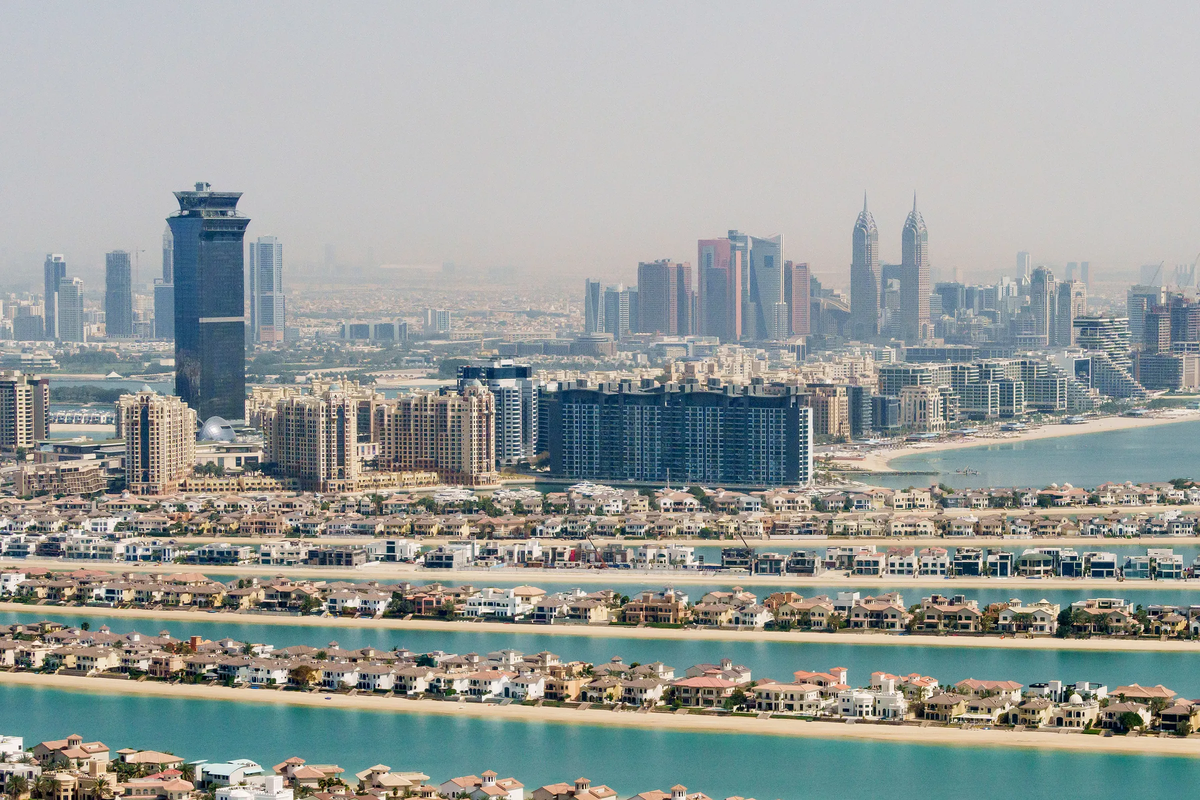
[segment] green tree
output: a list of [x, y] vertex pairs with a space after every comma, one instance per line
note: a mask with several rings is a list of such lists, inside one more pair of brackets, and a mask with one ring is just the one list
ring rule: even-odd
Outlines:
[[1140, 715], [1130, 710], [1119, 715], [1118, 722], [1122, 730], [1127, 731], [1142, 727], [1144, 722]]
[[24, 776], [18, 775], [13, 775], [8, 780], [5, 787], [8, 795], [11, 800], [18, 800], [29, 791], [29, 782]]

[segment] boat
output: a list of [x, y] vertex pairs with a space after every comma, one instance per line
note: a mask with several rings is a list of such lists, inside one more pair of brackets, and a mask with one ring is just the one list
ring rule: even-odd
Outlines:
[[965, 467], [954, 470], [956, 474], [965, 475], [976, 475], [980, 474], [979, 471], [968, 467]]

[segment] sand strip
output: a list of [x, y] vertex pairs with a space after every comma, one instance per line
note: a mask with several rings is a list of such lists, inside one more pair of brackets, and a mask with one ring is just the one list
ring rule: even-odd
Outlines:
[[1052, 637], [1020, 638], [993, 636], [943, 636], [920, 634], [789, 632], [752, 630], [680, 629], [594, 625], [552, 625], [492, 622], [385, 619], [268, 615], [222, 612], [123, 609], [59, 606], [33, 606], [0, 602], [0, 612], [12, 612], [29, 615], [31, 621], [60, 615], [114, 617], [135, 620], [164, 620], [237, 625], [256, 624], [304, 627], [335, 627], [362, 629], [518, 635], [541, 635], [660, 640], [767, 642], [779, 643], [968, 648], [1001, 648], [1023, 650], [1065, 650], [1103, 652], [1200, 652], [1200, 640], [1131, 640], [1110, 638], [1062, 639]]
[[399, 713], [459, 715], [528, 723], [579, 724], [692, 732], [731, 733], [979, 747], [1004, 746], [1084, 752], [1200, 757], [1200, 738], [1107, 737], [1077, 734], [1071, 735], [1034, 731], [985, 730], [870, 724], [852, 724], [749, 717], [713, 717], [693, 715], [618, 713], [517, 705], [507, 706], [339, 694], [311, 693], [144, 682], [26, 673], [0, 673], [0, 683], [85, 692], [226, 701], [250, 702]]

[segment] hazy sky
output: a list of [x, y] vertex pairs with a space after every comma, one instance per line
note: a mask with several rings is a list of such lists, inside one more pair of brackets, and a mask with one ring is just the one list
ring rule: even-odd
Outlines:
[[344, 258], [393, 263], [505, 264], [630, 280], [639, 259], [696, 259], [696, 240], [737, 227], [757, 235], [786, 234], [787, 256], [828, 274], [848, 272], [851, 228], [866, 189], [879, 227], [883, 260], [899, 258], [900, 229], [915, 192], [929, 228], [933, 266], [974, 270], [1011, 269], [1017, 249], [1029, 250], [1036, 261], [1088, 260], [1105, 268], [1192, 261], [1200, 249], [1200, 4], [1192, 3], [564, 3], [270, 3], [6, 3], [0, 13], [0, 282], [40, 276], [43, 253], [66, 252], [72, 272], [95, 280], [107, 249], [143, 247], [142, 273], [157, 271], [160, 236], [176, 190], [206, 179], [218, 190], [241, 190], [252, 235], [279, 235], [286, 262], [317, 262], [330, 242]]

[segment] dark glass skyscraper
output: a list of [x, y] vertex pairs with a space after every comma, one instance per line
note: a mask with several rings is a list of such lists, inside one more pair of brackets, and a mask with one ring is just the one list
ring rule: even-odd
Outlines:
[[250, 219], [238, 214], [236, 208], [241, 192], [212, 192], [206, 183], [197, 183], [194, 191], [174, 192], [181, 211], [167, 219], [174, 239], [174, 313], [176, 352], [176, 393], [195, 411], [200, 422], [214, 415], [230, 420], [245, 419], [244, 235]]
[[105, 314], [106, 332], [108, 337], [131, 337], [134, 332], [133, 319], [131, 263], [130, 254], [126, 251], [114, 251], [106, 254], [105, 289]]

